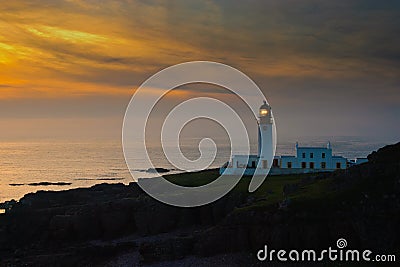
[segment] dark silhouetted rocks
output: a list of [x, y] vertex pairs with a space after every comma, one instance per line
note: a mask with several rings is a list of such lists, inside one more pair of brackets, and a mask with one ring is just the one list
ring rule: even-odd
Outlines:
[[169, 169], [161, 168], [150, 168], [146, 170], [146, 172], [151, 173], [167, 173], [171, 171]]
[[[369, 156], [369, 162], [349, 169], [328, 174], [319, 174], [303, 178], [300, 182], [285, 185], [281, 192], [290, 200], [292, 194], [296, 196], [285, 209], [280, 209], [278, 203], [262, 205], [269, 197], [260, 200], [248, 193], [233, 191], [214, 203], [195, 208], [178, 208], [163, 204], [149, 197], [134, 182], [129, 185], [117, 184], [103, 184], [84, 189], [76, 189], [58, 192], [41, 191], [24, 196], [18, 203], [13, 202], [6, 214], [0, 215], [0, 266], [100, 266], [123, 253], [137, 253], [140, 263], [145, 264], [166, 261], [175, 261], [189, 256], [204, 257], [234, 253], [253, 254], [266, 244], [274, 248], [325, 248], [335, 245], [337, 238], [346, 238], [352, 248], [366, 248], [379, 252], [389, 253], [400, 249], [400, 156], [400, 143], [380, 149]], [[302, 196], [302, 189], [320, 181], [326, 182], [324, 187], [319, 187], [316, 195]]]

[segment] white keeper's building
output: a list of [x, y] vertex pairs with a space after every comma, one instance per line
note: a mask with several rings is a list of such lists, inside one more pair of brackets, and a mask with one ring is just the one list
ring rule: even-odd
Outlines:
[[[271, 114], [271, 107], [265, 102], [259, 109], [258, 138], [258, 155], [233, 155], [230, 161], [220, 168], [220, 174], [227, 175], [235, 175], [243, 173], [246, 175], [263, 174], [268, 173], [271, 175], [276, 175], [302, 173], [323, 172], [332, 171], [340, 169], [345, 169], [353, 165], [363, 163], [369, 161], [365, 158], [357, 158], [353, 160], [349, 160], [345, 157], [333, 155], [330, 142], [324, 147], [303, 147], [296, 143], [295, 147], [296, 155], [286, 156], [273, 156], [272, 138], [273, 130], [273, 120]], [[273, 159], [272, 164], [267, 159]]]

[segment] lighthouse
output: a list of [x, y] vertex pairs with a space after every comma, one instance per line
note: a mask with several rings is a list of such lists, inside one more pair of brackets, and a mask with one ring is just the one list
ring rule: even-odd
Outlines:
[[259, 109], [258, 134], [258, 163], [256, 173], [263, 174], [268, 172], [271, 166], [272, 162], [270, 162], [273, 158], [273, 120], [272, 116], [271, 107], [264, 101], [263, 105]]
[[268, 174], [271, 168], [273, 157], [274, 159], [274, 135], [273, 137], [274, 129], [274, 123], [271, 108], [265, 100], [259, 109], [258, 120], [257, 119], [258, 128], [258, 151], [257, 155], [232, 155], [231, 160], [223, 165], [220, 169], [220, 175], [254, 175], [262, 177]]
[[[301, 146], [296, 142], [295, 147], [296, 155], [289, 155], [275, 156], [275, 127], [270, 104], [265, 101], [260, 107], [257, 121], [258, 127], [258, 150], [257, 154], [251, 155], [232, 155], [231, 160], [225, 163], [220, 169], [220, 175], [243, 175], [253, 176], [251, 183], [255, 184], [252, 188], [256, 188], [261, 184], [263, 180], [255, 180], [259, 177], [264, 177], [267, 175], [283, 175], [322, 172], [328, 172], [347, 168], [350, 166], [367, 162], [368, 158], [358, 158], [350, 160], [342, 156], [337, 156], [332, 153], [332, 147], [329, 141], [327, 146], [319, 147], [313, 147]], [[252, 184], [250, 184], [249, 190], [251, 190]]]

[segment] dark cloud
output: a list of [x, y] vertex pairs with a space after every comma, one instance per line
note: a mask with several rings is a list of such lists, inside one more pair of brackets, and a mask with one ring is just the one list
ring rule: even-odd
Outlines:
[[[120, 105], [129, 98], [129, 92], [157, 71], [170, 65], [192, 60], [204, 60], [217, 61], [237, 67], [254, 79], [274, 105], [282, 132], [303, 135], [310, 131], [320, 134], [369, 134], [398, 136], [400, 131], [398, 123], [400, 96], [400, 1], [353, 0], [349, 1], [324, 1], [302, 0], [274, 1], [253, 0], [245, 1], [218, 0], [212, 1], [148, 1], [52, 0], [38, 1], [16, 0], [4, 2], [0, 8], [2, 14], [0, 47], [6, 67], [0, 70], [2, 92], [15, 93], [16, 97], [26, 97], [16, 92], [31, 91], [29, 95], [59, 90], [58, 103], [70, 103], [65, 105], [39, 104], [50, 107], [36, 113], [31, 111], [38, 105], [25, 102], [25, 108], [18, 111], [10, 105], [2, 106], [2, 116], [22, 115], [65, 114], [88, 116], [113, 116], [121, 112]], [[184, 90], [193, 93], [228, 93], [208, 86], [186, 86]], [[105, 103], [95, 97], [108, 99], [107, 90], [113, 87], [121, 89], [121, 95], [111, 97], [119, 100], [111, 102], [107, 109], [101, 108]], [[74, 92], [81, 90], [83, 96], [70, 111], [71, 101], [68, 86], [74, 87]], [[92, 103], [87, 96], [94, 96], [99, 105]], [[57, 106], [64, 107], [55, 112]], [[95, 90], [96, 86], [104, 89]]]

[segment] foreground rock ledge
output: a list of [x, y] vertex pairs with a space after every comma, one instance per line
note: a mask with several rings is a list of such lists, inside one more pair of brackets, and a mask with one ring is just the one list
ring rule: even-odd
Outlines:
[[[305, 248], [324, 249], [333, 245], [338, 238], [345, 237], [352, 248], [368, 248], [377, 253], [397, 253], [400, 249], [400, 143], [380, 149], [369, 156], [369, 162], [346, 170], [328, 174], [302, 176], [294, 182], [272, 189], [267, 185], [255, 194], [248, 194], [244, 189], [249, 179], [243, 179], [236, 189], [215, 203], [197, 208], [177, 208], [162, 204], [149, 197], [133, 182], [129, 185], [117, 184], [100, 184], [87, 189], [76, 189], [59, 192], [41, 192], [26, 195], [5, 214], [0, 215], [0, 266], [126, 266], [149, 265], [156, 263], [162, 265], [216, 265], [225, 263], [229, 265], [259, 265], [254, 254], [266, 244], [274, 248]], [[194, 174], [196, 178], [217, 176], [216, 169]], [[282, 199], [287, 204], [283, 208]]]

